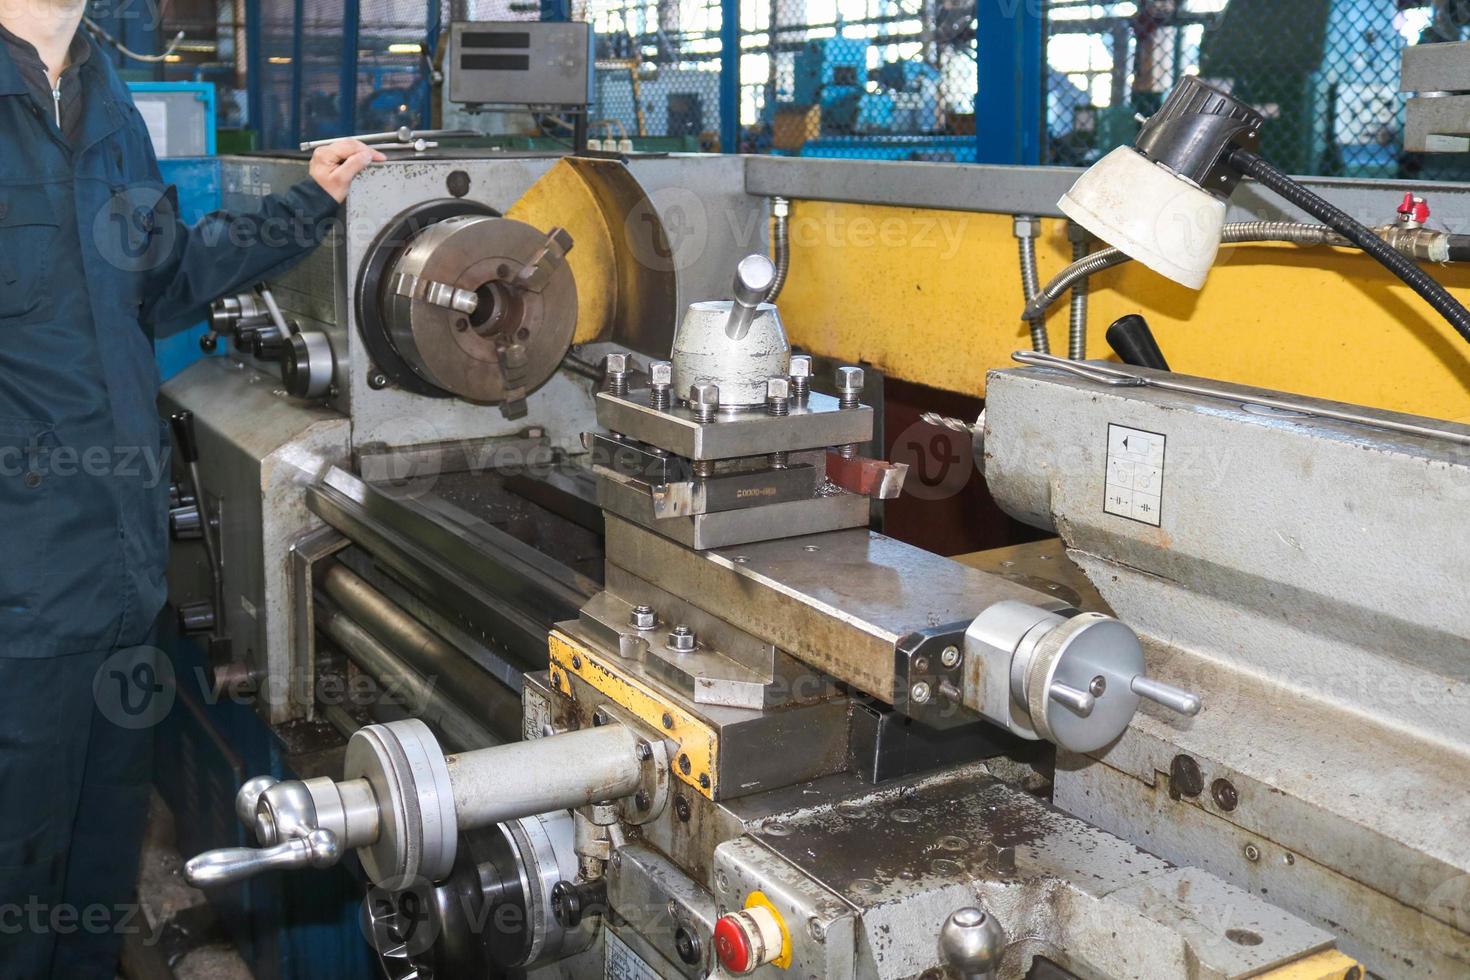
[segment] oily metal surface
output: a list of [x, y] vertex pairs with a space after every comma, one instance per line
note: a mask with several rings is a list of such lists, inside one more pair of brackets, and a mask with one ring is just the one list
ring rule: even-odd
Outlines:
[[[980, 891], [992, 912], [1007, 921], [1009, 941], [1062, 947], [1110, 975], [1165, 976], [1192, 959], [1203, 976], [1234, 977], [1253, 975], [1330, 946], [1332, 937], [1263, 900], [1193, 868], [1178, 868], [988, 776], [982, 767], [963, 767], [911, 783], [766, 819], [753, 826], [751, 835], [854, 908], [860, 916], [860, 955], [878, 976], [902, 976], [924, 967], [928, 945], [914, 939], [929, 936], [955, 904]], [[1096, 950], [1081, 937], [1104, 930], [1116, 941]], [[1113, 972], [1127, 962], [1142, 972]], [[1023, 932], [1016, 913], [1027, 915]]]
[[[470, 400], [491, 403], [503, 400], [509, 387], [537, 388], [555, 371], [570, 344], [577, 319], [577, 288], [571, 269], [564, 261], [557, 264], [544, 288], [538, 292], [514, 286], [513, 280], [546, 243], [546, 233], [526, 224], [502, 218], [473, 216], [442, 221], [418, 235], [383, 282], [385, 316], [395, 347], [425, 380]], [[399, 276], [410, 276], [478, 295], [479, 305], [472, 314], [399, 294], [392, 285]], [[508, 344], [521, 344], [525, 350], [524, 385], [508, 385], [501, 367], [501, 350]]]
[[662, 588], [696, 597], [703, 608], [868, 694], [892, 704], [895, 681], [895, 647], [900, 638], [914, 631], [971, 620], [992, 603], [1012, 599], [1043, 605], [1055, 600], [1022, 586], [866, 530], [853, 529], [696, 552], [610, 515], [607, 521], [608, 555]]

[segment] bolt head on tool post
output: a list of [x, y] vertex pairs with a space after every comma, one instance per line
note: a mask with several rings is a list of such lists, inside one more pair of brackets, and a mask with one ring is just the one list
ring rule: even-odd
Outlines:
[[705, 416], [712, 418], [719, 408], [721, 403], [721, 391], [717, 385], [706, 383], [691, 385], [689, 397], [689, 404], [695, 415], [703, 420], [707, 420]]
[[865, 374], [862, 368], [853, 366], [842, 366], [837, 369], [836, 380], [838, 391], [844, 394], [861, 394], [865, 384]]
[[809, 355], [793, 355], [790, 359], [789, 377], [798, 382], [813, 377], [813, 358]]
[[668, 361], [656, 361], [651, 363], [649, 367], [650, 383], [653, 388], [666, 388], [672, 385], [673, 375], [672, 363]]

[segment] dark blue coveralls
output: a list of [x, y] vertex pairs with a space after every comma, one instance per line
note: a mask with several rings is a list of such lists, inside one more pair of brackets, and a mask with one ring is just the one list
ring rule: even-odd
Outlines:
[[151, 737], [147, 730], [116, 724], [102, 667], [113, 657], [145, 645], [164, 601], [169, 436], [158, 415], [153, 339], [197, 322], [215, 297], [279, 273], [323, 241], [339, 205], [312, 180], [265, 200], [257, 214], [212, 215], [191, 229], [178, 222], [173, 191], [164, 187], [145, 125], [108, 60], [89, 38], [92, 51], [80, 65], [82, 123], [72, 145], [30, 94], [12, 56], [0, 45], [0, 979], [112, 977], [123, 933], [142, 926], [130, 906], [148, 794]]

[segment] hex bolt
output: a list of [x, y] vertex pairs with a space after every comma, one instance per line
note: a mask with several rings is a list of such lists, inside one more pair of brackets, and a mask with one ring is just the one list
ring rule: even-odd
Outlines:
[[627, 396], [628, 386], [628, 355], [624, 353], [611, 353], [604, 358], [604, 390], [611, 395], [621, 398]]
[[636, 808], [641, 811], [647, 811], [651, 806], [651, 798], [647, 790], [639, 789], [635, 795], [634, 800]]
[[784, 417], [789, 415], [791, 386], [790, 379], [782, 377], [774, 377], [769, 379], [767, 385], [766, 406], [768, 415], [775, 417]]
[[677, 652], [684, 653], [693, 651], [697, 644], [697, 635], [688, 625], [680, 624], [675, 626], [668, 636], [668, 648]]
[[[843, 366], [838, 368], [836, 378], [839, 397], [839, 408], [843, 410], [853, 410], [861, 407], [861, 397], [865, 381], [863, 368], [852, 366]], [[838, 448], [839, 455], [844, 459], [854, 459], [857, 454], [857, 444], [847, 444]]]
[[813, 372], [813, 358], [808, 355], [793, 355], [790, 359], [789, 372], [791, 384], [791, 398], [799, 405], [807, 404], [810, 392], [810, 382]]
[[640, 742], [637, 747], [636, 751], [636, 755], [639, 761], [646, 762], [651, 760], [653, 756], [653, 751], [651, 746], [646, 742]]
[[387, 387], [389, 383], [387, 375], [379, 371], [373, 371], [369, 373], [368, 380], [369, 387], [374, 390], [381, 390]]
[[697, 383], [691, 386], [688, 402], [696, 421], [702, 423], [710, 423], [715, 421], [719, 407], [720, 392], [717, 385], [710, 383]]
[[[766, 408], [768, 416], [780, 418], [789, 416], [791, 384], [789, 379], [784, 377], [775, 377], [768, 380], [767, 389]], [[785, 451], [778, 451], [769, 454], [769, 465], [774, 469], [786, 469], [789, 465], [789, 453]]]
[[962, 658], [961, 652], [958, 646], [952, 645], [944, 648], [940, 655], [940, 659], [943, 666], [948, 669], [952, 669], [959, 666]]
[[650, 380], [650, 406], [657, 411], [668, 411], [671, 405], [672, 397], [672, 363], [667, 361], [656, 361], [651, 363], [649, 368]]
[[680, 822], [688, 822], [692, 814], [692, 809], [690, 803], [684, 796], [680, 795], [675, 798], [674, 805], [675, 814]]
[[644, 604], [635, 606], [630, 613], [629, 624], [632, 628], [642, 631], [651, 630], [657, 625], [657, 616], [652, 606]]

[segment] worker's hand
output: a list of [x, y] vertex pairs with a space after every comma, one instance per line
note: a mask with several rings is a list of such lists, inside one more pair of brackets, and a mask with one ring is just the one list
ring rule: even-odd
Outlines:
[[344, 202], [352, 182], [370, 163], [386, 161], [384, 154], [355, 139], [344, 139], [315, 150], [309, 166], [309, 175], [339, 203]]

